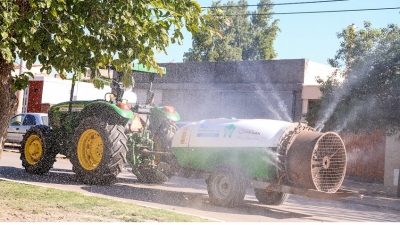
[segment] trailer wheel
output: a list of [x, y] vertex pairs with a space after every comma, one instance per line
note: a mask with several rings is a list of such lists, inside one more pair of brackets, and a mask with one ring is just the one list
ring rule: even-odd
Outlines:
[[122, 171], [126, 157], [127, 149], [127, 138], [124, 132], [124, 126], [120, 125], [107, 124], [104, 120], [96, 117], [88, 117], [83, 119], [76, 129], [74, 135], [74, 147], [71, 156], [71, 161], [75, 175], [77, 180], [86, 184], [96, 184], [109, 185], [114, 183], [118, 174]]
[[245, 180], [240, 172], [236, 169], [229, 167], [218, 167], [211, 173], [210, 177], [206, 180], [210, 203], [221, 206], [232, 207], [240, 205], [243, 201], [245, 196], [246, 188]]
[[165, 182], [169, 179], [166, 175], [159, 171], [155, 169], [151, 169], [137, 168], [135, 173], [134, 173], [140, 183], [157, 184], [161, 184]]
[[52, 168], [54, 163], [56, 159], [57, 152], [52, 152], [52, 145], [53, 141], [51, 131], [49, 127], [43, 125], [39, 125], [30, 128], [26, 133], [21, 144], [20, 152], [21, 154], [20, 158], [22, 162], [22, 165], [28, 173], [40, 175], [48, 172]]
[[288, 199], [289, 195], [290, 194], [279, 192], [268, 192], [264, 189], [254, 189], [255, 195], [255, 196], [257, 199], [261, 204], [270, 205], [280, 205], [282, 204]]

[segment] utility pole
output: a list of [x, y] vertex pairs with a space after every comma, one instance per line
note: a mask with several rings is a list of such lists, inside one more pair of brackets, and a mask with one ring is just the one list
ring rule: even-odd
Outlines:
[[[18, 90], [16, 93], [18, 101], [18, 104], [16, 114], [22, 113], [23, 104], [24, 90]], [[20, 76], [23, 72], [23, 70], [24, 64], [23, 66], [23, 61], [24, 60], [20, 59], [20, 67], [19, 74]]]
[[400, 198], [400, 168], [399, 166], [399, 170], [397, 178], [398, 179], [397, 182], [397, 197]]

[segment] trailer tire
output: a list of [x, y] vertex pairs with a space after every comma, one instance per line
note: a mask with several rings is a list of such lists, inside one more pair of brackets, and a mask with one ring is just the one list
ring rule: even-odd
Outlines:
[[54, 163], [56, 159], [57, 152], [52, 152], [53, 138], [49, 126], [39, 125], [30, 128], [25, 134], [21, 143], [20, 154], [21, 152], [20, 158], [22, 162], [22, 165], [28, 173], [32, 174], [41, 175], [47, 173], [52, 168]]
[[153, 184], [161, 184], [168, 181], [169, 179], [166, 175], [161, 172], [154, 169], [150, 169], [138, 168], [135, 174], [138, 180], [138, 182], [142, 183]]
[[261, 204], [270, 205], [280, 205], [282, 204], [288, 199], [289, 195], [290, 194], [279, 192], [268, 192], [264, 189], [254, 189], [255, 195], [255, 196], [257, 199]]
[[73, 139], [74, 146], [71, 152], [71, 162], [73, 166], [73, 172], [75, 173], [77, 181], [91, 185], [95, 184], [108, 185], [115, 183], [117, 175], [121, 172], [126, 160], [127, 146], [127, 137], [124, 132], [124, 126], [116, 124], [110, 124], [98, 117], [85, 117], [79, 124], [75, 131]]
[[244, 178], [240, 171], [236, 169], [231, 167], [218, 167], [211, 173], [209, 177], [206, 181], [210, 202], [215, 205], [229, 207], [234, 207], [242, 204], [245, 196], [246, 188], [246, 183]]

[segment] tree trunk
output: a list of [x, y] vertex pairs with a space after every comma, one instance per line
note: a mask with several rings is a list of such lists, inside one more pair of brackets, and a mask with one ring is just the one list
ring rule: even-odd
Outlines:
[[11, 81], [11, 71], [13, 68], [13, 63], [9, 63], [4, 59], [2, 54], [0, 52], [0, 111], [0, 159], [4, 148], [5, 141], [7, 133], [7, 129], [9, 125], [9, 123], [17, 108], [18, 100], [15, 94], [12, 90]]

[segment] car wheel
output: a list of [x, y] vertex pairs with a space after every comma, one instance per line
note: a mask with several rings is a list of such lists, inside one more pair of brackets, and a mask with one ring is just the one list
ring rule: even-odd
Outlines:
[[288, 199], [289, 195], [290, 194], [279, 192], [268, 192], [264, 189], [254, 189], [256, 198], [261, 204], [270, 205], [280, 205], [282, 204]]

